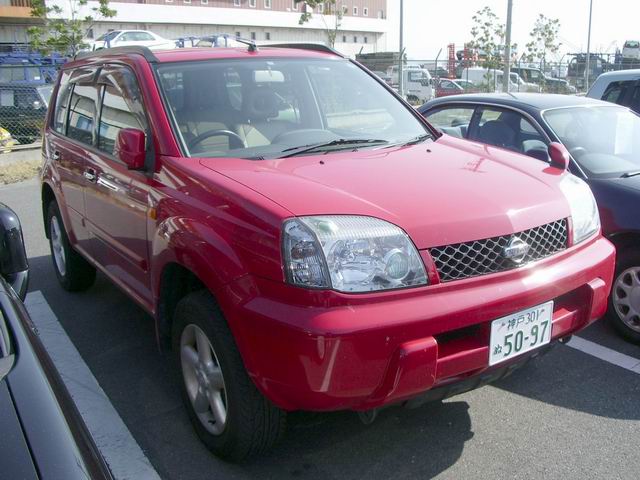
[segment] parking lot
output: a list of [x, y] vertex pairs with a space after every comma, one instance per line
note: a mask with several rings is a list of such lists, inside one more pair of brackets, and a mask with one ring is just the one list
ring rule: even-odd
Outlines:
[[[291, 413], [287, 435], [273, 451], [244, 465], [231, 465], [218, 460], [206, 450], [194, 433], [180, 400], [178, 375], [174, 369], [171, 352], [157, 347], [151, 318], [102, 276], [86, 293], [72, 294], [62, 291], [56, 280], [42, 226], [38, 183], [34, 180], [0, 188], [0, 201], [11, 205], [22, 220], [32, 274], [30, 292], [40, 292], [132, 435], [161, 478], [171, 479], [308, 478], [328, 479], [335, 478], [637, 478], [640, 467], [638, 448], [640, 436], [640, 369], [634, 367], [640, 366], [640, 348], [620, 340], [605, 322], [599, 322], [580, 335], [588, 343], [561, 345], [510, 377], [491, 386], [413, 410], [389, 408], [370, 426], [363, 425], [354, 413], [319, 414]], [[577, 350], [580, 345], [597, 356]]]

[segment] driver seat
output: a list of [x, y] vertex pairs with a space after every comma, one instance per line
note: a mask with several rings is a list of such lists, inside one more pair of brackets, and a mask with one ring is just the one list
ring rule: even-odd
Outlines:
[[[204, 89], [195, 83], [201, 83], [198, 79], [184, 75], [184, 107], [174, 113], [184, 139], [187, 144], [199, 135], [215, 130], [229, 130], [231, 125], [235, 123], [237, 113], [225, 102], [224, 97], [217, 92], [219, 83], [215, 81], [215, 76], [210, 89]], [[228, 151], [231, 147], [228, 136], [221, 135], [207, 138], [195, 146], [194, 153], [205, 151]], [[194, 83], [193, 88], [189, 88], [190, 83]]]
[[277, 94], [268, 87], [263, 86], [259, 86], [245, 93], [242, 108], [243, 115], [246, 120], [236, 126], [236, 131], [249, 147], [254, 147], [270, 145], [275, 137], [294, 128], [294, 125], [290, 122], [276, 119], [279, 115], [279, 108], [281, 105], [281, 101]]

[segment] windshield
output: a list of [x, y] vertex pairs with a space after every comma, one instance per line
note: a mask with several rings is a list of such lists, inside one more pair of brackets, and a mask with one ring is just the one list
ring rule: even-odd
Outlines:
[[120, 32], [121, 31], [112, 31], [104, 34], [100, 36], [95, 40], [97, 41], [109, 41], [114, 39]]
[[323, 153], [330, 149], [373, 148], [377, 146], [406, 142], [429, 133], [421, 122], [400, 102], [372, 77], [350, 62], [341, 60], [275, 58], [266, 60], [257, 58], [249, 60], [215, 60], [204, 62], [185, 62], [160, 65], [158, 71], [162, 90], [187, 155], [205, 157], [276, 158], [293, 149], [307, 147], [317, 144], [325, 146], [316, 150], [305, 150], [305, 154]]
[[40, 69], [37, 67], [24, 67], [26, 66], [15, 64], [17, 65], [8, 65], [0, 67], [0, 83], [6, 83], [24, 81], [40, 81], [44, 84], [44, 80], [41, 78]]
[[580, 107], [551, 110], [544, 113], [544, 117], [547, 123], [569, 150], [574, 158], [587, 173], [594, 177], [606, 177], [619, 176], [625, 173], [640, 170], [640, 117], [625, 108], [614, 106], [603, 106], [601, 107]]

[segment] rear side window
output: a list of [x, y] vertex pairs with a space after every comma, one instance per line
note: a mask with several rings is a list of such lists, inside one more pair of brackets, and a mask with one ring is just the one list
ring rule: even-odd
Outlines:
[[119, 131], [124, 128], [132, 128], [146, 131], [146, 123], [141, 95], [136, 78], [132, 71], [125, 67], [110, 67], [104, 69], [99, 82], [105, 86], [102, 99], [102, 107], [98, 132], [98, 149], [109, 154], [113, 154], [116, 140]]
[[69, 118], [67, 132], [67, 137], [89, 145], [93, 145], [93, 126], [97, 111], [98, 89], [93, 85], [88, 85], [76, 84], [73, 89], [69, 109]]
[[57, 133], [65, 134], [65, 123], [67, 115], [68, 102], [71, 89], [69, 82], [70, 74], [68, 70], [62, 73], [59, 87], [55, 101], [55, 107], [53, 123], [53, 128]]

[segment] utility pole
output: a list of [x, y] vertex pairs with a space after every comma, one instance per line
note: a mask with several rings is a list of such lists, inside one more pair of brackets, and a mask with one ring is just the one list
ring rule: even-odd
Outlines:
[[403, 73], [403, 57], [404, 53], [403, 36], [403, 24], [404, 10], [403, 6], [404, 0], [400, 0], [400, 18], [399, 33], [400, 37], [399, 40], [399, 53], [398, 76], [398, 92], [400, 96], [404, 96]]
[[585, 90], [589, 90], [590, 70], [590, 48], [591, 36], [592, 20], [593, 0], [590, 0], [589, 20], [588, 31], [588, 37], [586, 58], [585, 75]]
[[506, 39], [504, 64], [503, 81], [503, 92], [509, 92], [510, 78], [511, 54], [511, 40], [512, 22], [512, 18], [513, 0], [508, 0], [507, 18], [506, 29]]

